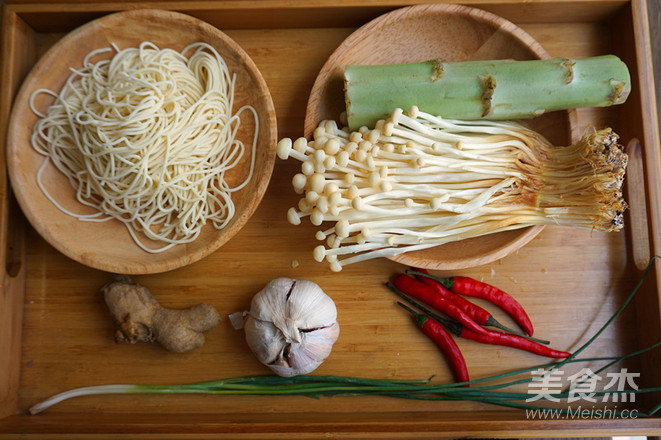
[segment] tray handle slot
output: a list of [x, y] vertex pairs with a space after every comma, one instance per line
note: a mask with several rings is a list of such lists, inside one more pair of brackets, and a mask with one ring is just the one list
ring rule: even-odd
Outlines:
[[8, 277], [15, 278], [20, 274], [24, 264], [25, 248], [25, 233], [19, 207], [14, 197], [10, 195], [8, 210], [6, 245], [5, 254], [5, 272]]
[[4, 264], [5, 272], [0, 279], [2, 286], [0, 290], [0, 341], [6, 341], [0, 347], [0, 403], [0, 420], [13, 414], [17, 411], [20, 370], [23, 305], [25, 282], [25, 220], [17, 203], [9, 190], [3, 203], [5, 208], [4, 217], [5, 230], [3, 236], [5, 243]]
[[647, 217], [647, 210], [643, 151], [641, 143], [637, 138], [632, 138], [626, 146], [626, 152], [629, 156], [629, 160], [627, 168], [627, 178], [626, 193], [629, 206], [629, 222], [633, 260], [635, 265], [638, 270], [644, 270], [648, 264], [651, 257], [650, 246], [650, 238]]

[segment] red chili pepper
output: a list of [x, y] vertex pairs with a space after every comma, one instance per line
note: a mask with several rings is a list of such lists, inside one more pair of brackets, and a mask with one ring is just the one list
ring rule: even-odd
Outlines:
[[415, 275], [417, 280], [427, 285], [435, 290], [441, 296], [453, 302], [467, 314], [477, 323], [484, 326], [494, 326], [509, 331], [510, 329], [504, 328], [488, 311], [445, 288], [441, 283], [436, 280], [424, 275], [429, 275], [428, 271], [424, 269], [416, 269], [410, 273]]
[[533, 335], [533, 326], [529, 317], [523, 308], [512, 296], [501, 290], [495, 287], [468, 277], [460, 276], [456, 276], [442, 279], [433, 277], [445, 287], [455, 293], [466, 296], [484, 299], [500, 307], [504, 310], [514, 319], [524, 332], [531, 336]]
[[478, 333], [487, 333], [487, 330], [483, 328], [474, 321], [453, 302], [439, 296], [435, 290], [407, 275], [401, 274], [394, 278], [393, 282], [396, 288], [407, 294], [440, 311], [455, 319], [467, 328], [469, 328]]
[[[508, 333], [522, 335], [518, 332], [509, 328], [501, 323], [489, 312], [483, 308], [471, 302], [449, 290], [438, 281], [430, 275], [426, 269], [416, 269], [406, 272], [416, 276], [416, 279], [432, 288], [441, 296], [453, 302], [477, 323], [483, 326], [489, 326], [498, 328]], [[548, 344], [548, 341], [527, 337], [542, 344]]]
[[[466, 362], [458, 346], [448, 331], [438, 322], [422, 314], [416, 312], [398, 301], [399, 305], [411, 313], [424, 334], [430, 338], [441, 350], [445, 355], [449, 362], [455, 378], [457, 382], [466, 382], [470, 381]], [[469, 386], [467, 383], [463, 386]]]
[[491, 331], [483, 332], [475, 332], [458, 322], [450, 321], [435, 314], [430, 311], [409, 298], [401, 292], [397, 291], [393, 286], [389, 286], [394, 292], [409, 302], [429, 316], [443, 325], [452, 333], [459, 337], [493, 345], [509, 346], [510, 347], [520, 349], [540, 355], [555, 358], [565, 358], [571, 355], [570, 353], [553, 349], [520, 336]]
[[478, 333], [464, 327], [458, 336], [478, 342], [495, 345], [506, 346], [520, 349], [543, 356], [554, 358], [565, 358], [571, 355], [570, 353], [553, 349], [546, 346], [517, 335], [493, 331], [489, 331], [488, 334]]

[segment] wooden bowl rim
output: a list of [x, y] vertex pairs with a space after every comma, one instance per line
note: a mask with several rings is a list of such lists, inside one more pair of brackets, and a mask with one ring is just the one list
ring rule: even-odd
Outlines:
[[[256, 64], [239, 44], [219, 29], [204, 21], [192, 16], [174, 11], [150, 8], [149, 7], [112, 13], [90, 21], [76, 28], [61, 38], [37, 61], [23, 81], [15, 98], [8, 125], [7, 159], [10, 182], [18, 203], [28, 220], [37, 232], [53, 247], [71, 259], [93, 268], [109, 272], [137, 275], [157, 273], [173, 270], [193, 263], [216, 251], [242, 229], [259, 206], [269, 184], [275, 162], [275, 149], [277, 141], [277, 124], [275, 116], [275, 109], [268, 86]], [[25, 146], [12, 129], [26, 110], [31, 111], [27, 102], [36, 82], [44, 73], [43, 67], [49, 63], [60, 47], [72, 45], [81, 37], [91, 33], [100, 32], [93, 29], [121, 20], [132, 20], [138, 27], [141, 20], [150, 20], [159, 19], [180, 22], [188, 27], [201, 29], [203, 34], [208, 35], [213, 34], [224, 48], [239, 58], [243, 68], [252, 79], [264, 101], [259, 104], [265, 108], [260, 115], [260, 126], [265, 128], [267, 136], [263, 136], [264, 140], [258, 139], [257, 151], [263, 157], [262, 166], [251, 179], [256, 179], [252, 199], [241, 212], [236, 212], [233, 224], [219, 231], [203, 245], [194, 246], [201, 237], [191, 243], [174, 246], [171, 250], [185, 245], [185, 253], [178, 255], [173, 255], [157, 261], [147, 262], [140, 265], [118, 259], [113, 260], [99, 251], [95, 257], [72, 248], [72, 243], [76, 240], [62, 241], [46, 228], [44, 223], [35, 212], [36, 206], [29, 195], [22, 189], [15, 170], [19, 148], [32, 146]], [[75, 227], [85, 227], [85, 222], [78, 222]], [[136, 252], [144, 252], [137, 245]], [[148, 261], [150, 254], [146, 254], [144, 259]], [[72, 221], [77, 221], [74, 217], [70, 217]], [[213, 228], [211, 224], [204, 228]], [[109, 222], [119, 222], [113, 219]]]
[[[324, 88], [344, 53], [364, 39], [364, 35], [375, 29], [400, 19], [433, 14], [452, 15], [469, 18], [497, 29], [502, 29], [511, 37], [527, 47], [540, 59], [550, 59], [550, 55], [531, 35], [507, 19], [485, 10], [469, 6], [453, 4], [422, 4], [399, 8], [381, 15], [368, 22], [351, 33], [333, 52], [324, 64], [313, 84], [307, 104], [304, 128], [304, 136], [309, 139], [320, 121], [318, 101], [324, 92]], [[522, 228], [516, 238], [478, 257], [457, 258], [450, 261], [437, 261], [414, 258], [425, 250], [407, 252], [388, 258], [393, 261], [403, 264], [437, 270], [457, 270], [480, 266], [500, 259], [516, 251], [534, 239], [546, 226], [540, 225]], [[574, 109], [566, 110], [569, 134], [573, 134], [577, 121], [577, 114]]]

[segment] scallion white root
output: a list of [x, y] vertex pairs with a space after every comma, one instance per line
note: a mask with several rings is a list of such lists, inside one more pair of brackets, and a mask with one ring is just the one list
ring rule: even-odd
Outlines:
[[33, 406], [29, 410], [30, 414], [38, 414], [58, 403], [71, 398], [89, 395], [110, 394], [144, 393], [140, 386], [134, 385], [125, 385], [119, 384], [117, 385], [107, 385], [83, 387], [70, 390], [57, 394]]
[[608, 231], [621, 230], [626, 206], [621, 193], [627, 159], [612, 129], [590, 130], [577, 144], [566, 147], [555, 147], [537, 133], [515, 122], [471, 121], [446, 120], [420, 111], [413, 106], [406, 114], [399, 108], [386, 120], [379, 121], [373, 130], [362, 128], [356, 132], [340, 129], [331, 121], [323, 121], [315, 131], [313, 141], [284, 139], [279, 142], [277, 152], [281, 159], [293, 158], [302, 162], [301, 171], [292, 178], [293, 189], [302, 196], [297, 206], [288, 210], [288, 221], [297, 226], [305, 216], [317, 227], [329, 221], [336, 224], [317, 233], [317, 238], [326, 242], [315, 249], [314, 256], [317, 261], [327, 260], [335, 272], [350, 263], [422, 249], [468, 238], [535, 225], [553, 224]]

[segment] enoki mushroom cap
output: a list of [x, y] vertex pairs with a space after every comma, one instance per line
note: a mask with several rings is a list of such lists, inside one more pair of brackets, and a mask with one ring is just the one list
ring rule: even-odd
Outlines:
[[323, 245], [319, 245], [314, 248], [313, 252], [313, 256], [314, 260], [318, 262], [322, 262], [324, 259], [326, 255], [326, 249]]
[[287, 215], [287, 219], [290, 224], [295, 225], [300, 225], [301, 223], [301, 218], [296, 209], [292, 207], [288, 210]]
[[281, 159], [284, 160], [288, 159], [292, 148], [292, 140], [289, 138], [282, 138], [278, 143], [276, 149], [277, 156]]

